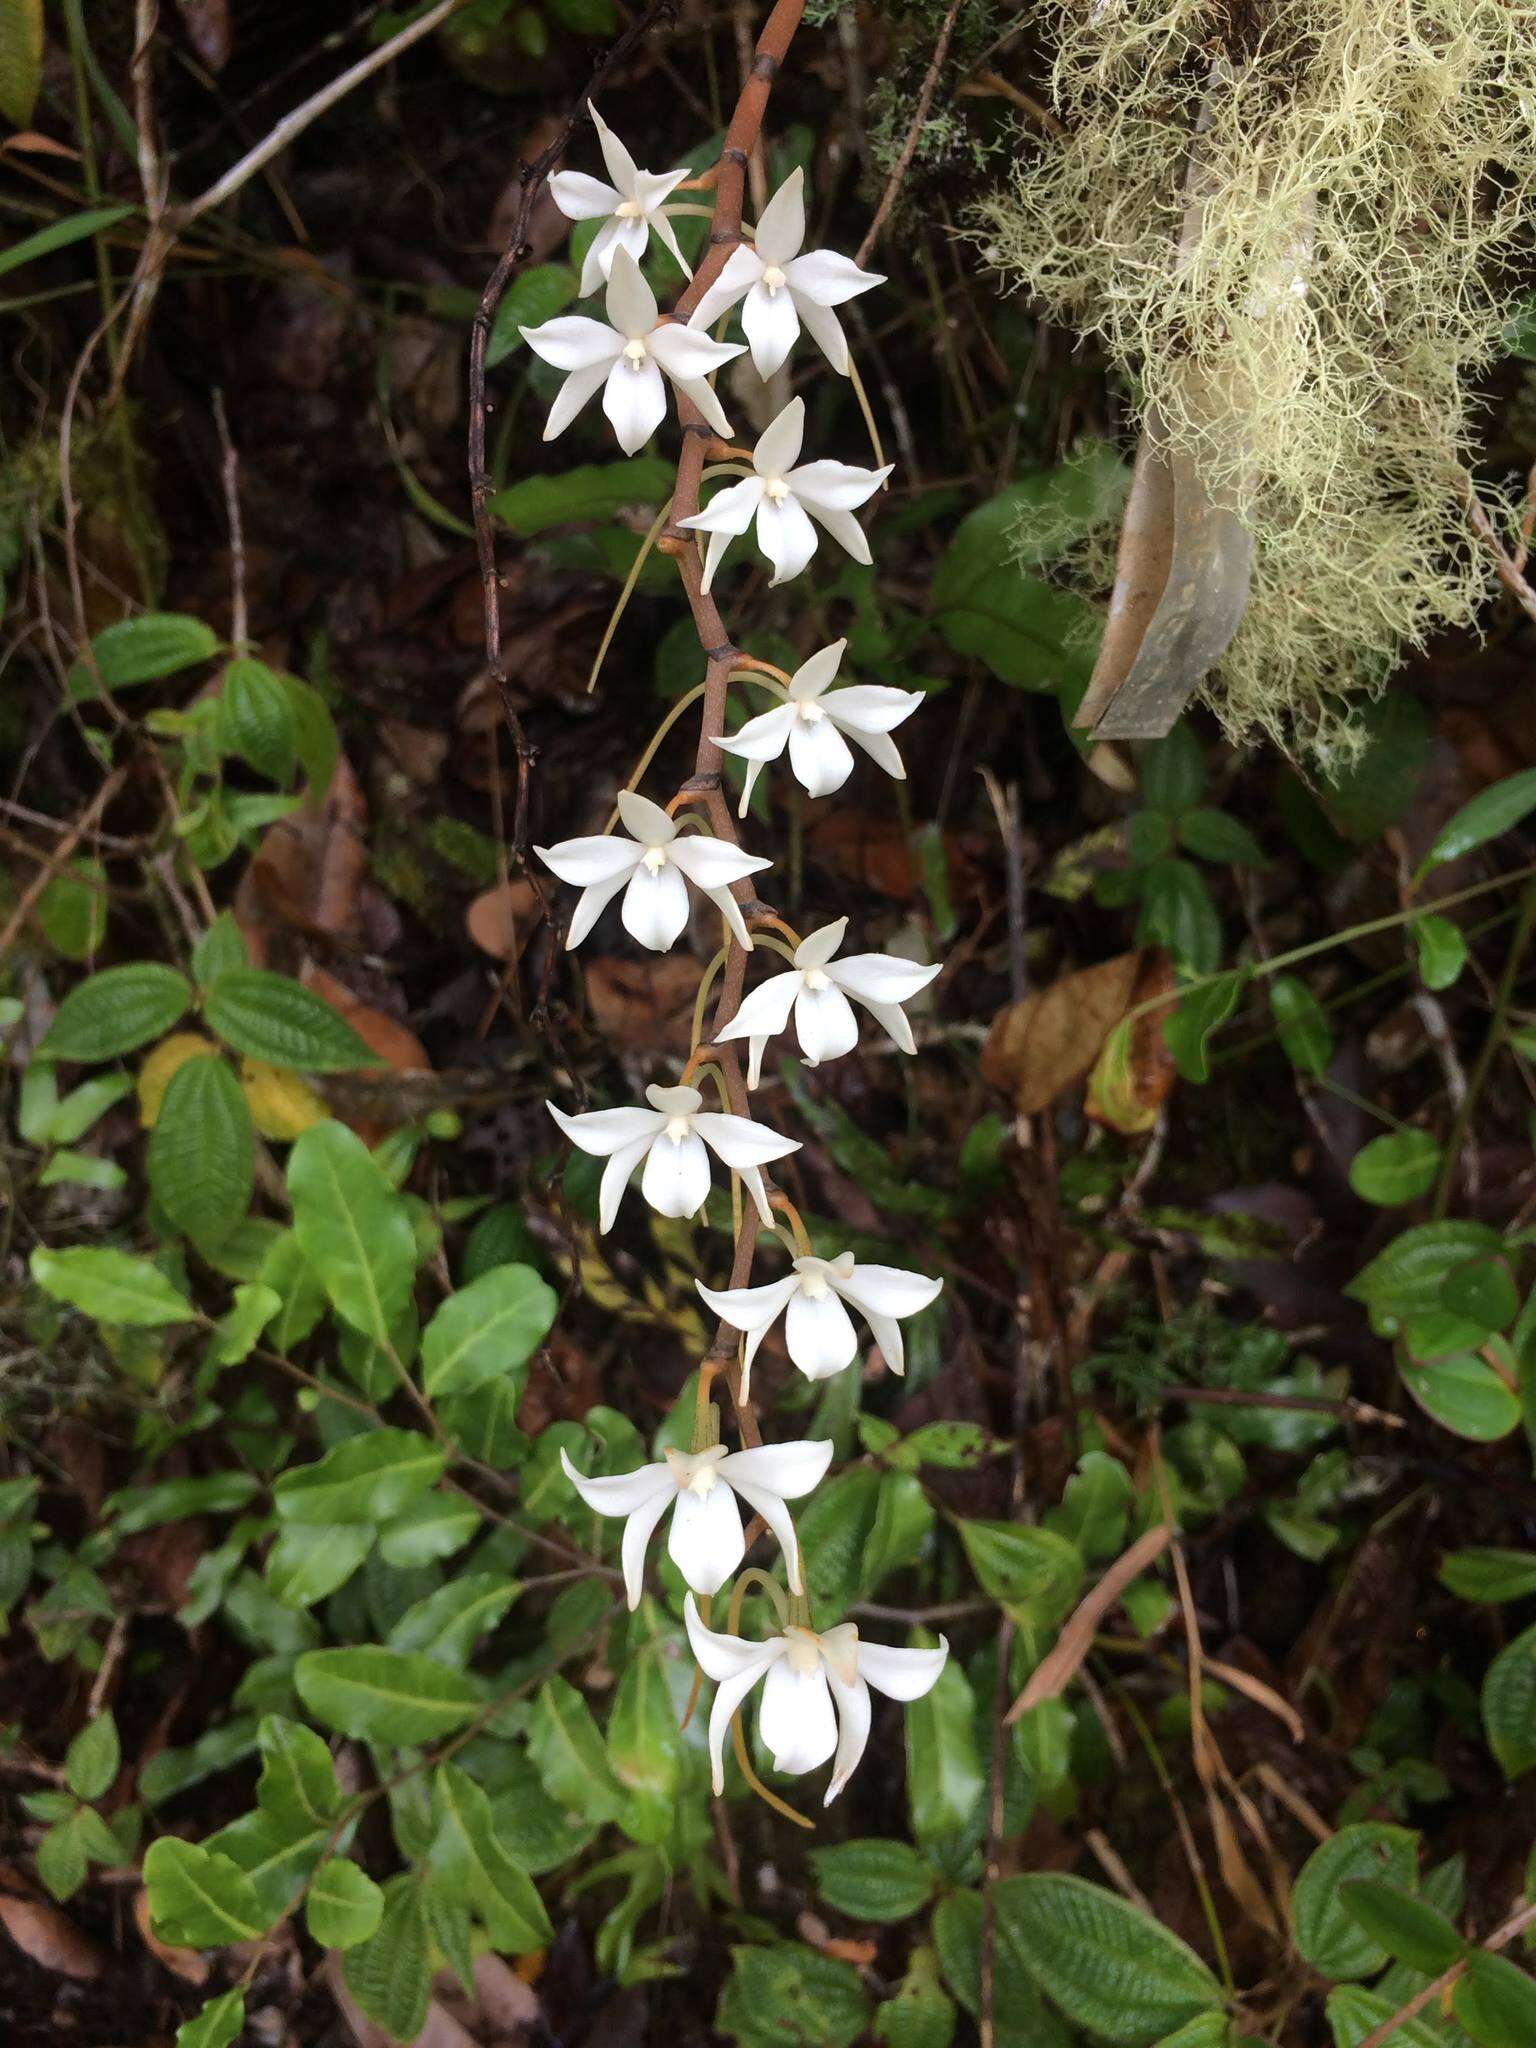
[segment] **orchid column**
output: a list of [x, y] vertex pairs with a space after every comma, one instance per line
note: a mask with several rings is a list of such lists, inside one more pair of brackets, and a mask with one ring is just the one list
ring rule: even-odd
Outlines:
[[[624, 1517], [623, 1566], [630, 1607], [639, 1603], [649, 1537], [670, 1510], [669, 1555], [705, 1610], [738, 1570], [760, 1525], [778, 1541], [789, 1592], [756, 1568], [736, 1575], [730, 1629], [754, 1580], [774, 1605], [777, 1631], [764, 1642], [710, 1632], [689, 1600], [688, 1629], [702, 1669], [720, 1683], [710, 1724], [717, 1793], [723, 1786], [723, 1729], [736, 1720], [738, 1757], [750, 1785], [799, 1820], [756, 1780], [739, 1735], [739, 1708], [754, 1681], [768, 1672], [761, 1732], [780, 1770], [806, 1772], [838, 1753], [828, 1801], [840, 1790], [863, 1748], [870, 1721], [868, 1681], [898, 1698], [915, 1698], [935, 1683], [947, 1652], [861, 1647], [853, 1624], [815, 1633], [791, 1508], [827, 1471], [830, 1442], [763, 1443], [749, 1386], [753, 1354], [782, 1313], [790, 1358], [813, 1379], [849, 1368], [859, 1351], [849, 1305], [865, 1318], [889, 1368], [903, 1370], [899, 1322], [936, 1298], [939, 1281], [854, 1259], [842, 1246], [814, 1252], [796, 1209], [763, 1170], [800, 1147], [748, 1113], [769, 1041], [792, 1026], [810, 1065], [842, 1056], [858, 1043], [857, 1002], [904, 1053], [916, 1049], [904, 1007], [939, 971], [873, 953], [842, 953], [846, 918], [802, 937], [754, 893], [769, 860], [743, 851], [722, 780], [723, 750], [748, 762], [747, 787], [780, 756], [813, 798], [840, 788], [861, 754], [898, 779], [905, 771], [891, 732], [919, 707], [921, 695], [841, 676], [842, 641], [811, 651], [792, 677], [738, 648], [723, 623], [712, 588], [731, 540], [752, 530], [779, 586], [803, 572], [824, 533], [861, 563], [872, 559], [857, 513], [890, 474], [826, 457], [802, 461], [805, 403], [793, 397], [746, 454], [730, 445], [731, 428], [709, 378], [748, 349], [762, 376], [778, 371], [807, 333], [834, 374], [852, 376], [847, 341], [833, 308], [885, 281], [831, 250], [807, 250], [802, 174], [797, 170], [768, 201], [753, 233], [741, 221], [747, 159], [805, 0], [778, 0], [765, 27], [716, 165], [701, 178], [644, 170], [593, 109], [609, 181], [562, 171], [550, 188], [569, 217], [601, 221], [584, 265], [582, 291], [602, 291], [606, 319], [567, 315], [522, 331], [532, 350], [567, 373], [544, 432], [552, 439], [597, 395], [623, 449], [638, 450], [665, 420], [671, 387], [683, 440], [662, 547], [677, 563], [701, 647], [703, 708], [694, 771], [664, 806], [626, 788], [604, 833], [536, 849], [549, 870], [581, 891], [565, 942], [576, 948], [615, 898], [630, 937], [652, 951], [668, 951], [688, 926], [691, 889], [721, 917], [722, 944], [701, 985], [694, 1047], [675, 1085], [650, 1085], [645, 1104], [554, 1117], [573, 1145], [604, 1159], [598, 1227], [608, 1229], [636, 1172], [643, 1198], [665, 1216], [697, 1215], [710, 1193], [713, 1159], [731, 1176], [736, 1227], [730, 1271], [696, 1283], [721, 1324], [701, 1367], [692, 1447], [630, 1473], [591, 1478], [566, 1462], [567, 1478], [597, 1515]], [[653, 233], [679, 256], [667, 216], [675, 195], [712, 187], [715, 195], [707, 252], [668, 316], [638, 269]], [[764, 687], [780, 701], [725, 738], [727, 692], [738, 678]], [[787, 1277], [752, 1286], [759, 1230], [775, 1229], [793, 1258]], [[742, 999], [757, 939], [790, 965]], [[713, 1382], [725, 1377], [743, 1449], [723, 1448]], [[746, 341], [732, 344], [704, 331], [739, 308]], [[701, 504], [708, 463], [739, 477]], [[707, 1033], [702, 1014], [716, 974], [719, 994]], [[706, 1077], [719, 1107], [705, 1108]]]

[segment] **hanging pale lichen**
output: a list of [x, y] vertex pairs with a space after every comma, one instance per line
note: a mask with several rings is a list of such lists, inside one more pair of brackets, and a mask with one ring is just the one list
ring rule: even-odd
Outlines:
[[982, 232], [998, 259], [1057, 319], [1101, 340], [1166, 461], [1193, 471], [1214, 505], [1240, 522], [1253, 549], [1241, 622], [1206, 679], [1206, 693], [1235, 735], [1260, 729], [1326, 751], [1338, 745], [1350, 694], [1379, 688], [1405, 652], [1439, 628], [1472, 625], [1491, 580], [1465, 519], [1471, 376], [1495, 354], [1531, 241], [1529, 203], [1536, 186], [1536, 5], [1500, 0], [1046, 0], [1057, 130], [1030, 142], [1010, 187], [982, 207]]

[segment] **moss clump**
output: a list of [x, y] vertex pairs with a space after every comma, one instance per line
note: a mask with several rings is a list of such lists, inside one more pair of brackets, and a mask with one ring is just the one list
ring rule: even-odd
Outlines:
[[1244, 620], [1207, 689], [1234, 734], [1261, 729], [1327, 749], [1337, 744], [1349, 693], [1379, 688], [1407, 648], [1440, 627], [1472, 625], [1491, 579], [1465, 525], [1464, 496], [1471, 447], [1467, 379], [1498, 352], [1536, 189], [1536, 5], [1499, 0], [1045, 0], [1053, 50], [1050, 95], [1063, 132], [1030, 140], [1009, 188], [984, 204], [979, 229], [1000, 262], [1060, 320], [1098, 339], [1170, 438], [1194, 454], [1207, 487], [1233, 504], [1256, 542], [1252, 592]]

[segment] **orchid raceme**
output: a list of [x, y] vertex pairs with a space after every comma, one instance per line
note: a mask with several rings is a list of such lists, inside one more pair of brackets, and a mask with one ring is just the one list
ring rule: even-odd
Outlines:
[[848, 375], [849, 355], [845, 334], [832, 308], [886, 281], [884, 275], [862, 271], [851, 259], [823, 249], [802, 254], [806, 228], [802, 172], [797, 168], [762, 210], [752, 243], [740, 243], [696, 308], [691, 323], [706, 329], [742, 299], [742, 323], [757, 370], [766, 379], [782, 366], [804, 325], [837, 372]]
[[813, 518], [860, 564], [871, 563], [869, 544], [852, 512], [868, 499], [890, 473], [892, 465], [873, 471], [827, 459], [797, 467], [804, 432], [804, 401], [794, 397], [760, 436], [752, 455], [753, 474], [719, 492], [703, 511], [679, 521], [680, 526], [708, 534], [702, 589], [709, 590], [720, 561], [732, 538], [745, 534], [755, 519], [757, 544], [775, 568], [770, 587], [790, 580], [804, 569], [819, 545]]
[[919, 708], [923, 694], [884, 685], [848, 685], [835, 690], [829, 687], [838, 670], [847, 640], [840, 640], [819, 650], [797, 669], [789, 682], [788, 701], [744, 722], [734, 734], [719, 741], [721, 748], [749, 763], [738, 815], [745, 816], [755, 782], [763, 766], [788, 750], [792, 772], [812, 797], [834, 793], [847, 779], [854, 765], [849, 737], [895, 779], [905, 780], [905, 767], [889, 732]]
[[780, 1635], [758, 1642], [712, 1631], [701, 1623], [691, 1594], [685, 1599], [685, 1618], [695, 1658], [717, 1687], [708, 1729], [714, 1793], [724, 1790], [724, 1740], [733, 1716], [759, 1681], [764, 1681], [758, 1728], [777, 1769], [798, 1776], [833, 1758], [833, 1772], [823, 1804], [831, 1805], [864, 1754], [871, 1722], [870, 1686], [896, 1700], [911, 1701], [925, 1696], [937, 1682], [949, 1653], [944, 1636], [935, 1649], [896, 1648], [862, 1642], [855, 1624], [845, 1623], [820, 1633], [790, 1623]]
[[746, 1551], [739, 1501], [761, 1516], [781, 1545], [791, 1591], [803, 1592], [799, 1546], [786, 1502], [808, 1495], [825, 1474], [834, 1449], [831, 1441], [802, 1440], [732, 1452], [719, 1445], [689, 1454], [668, 1447], [663, 1460], [614, 1477], [586, 1478], [561, 1450], [564, 1473], [588, 1506], [600, 1515], [627, 1517], [620, 1553], [629, 1608], [639, 1605], [646, 1547], [661, 1517], [672, 1508], [667, 1550], [690, 1588], [701, 1595], [713, 1595], [740, 1566]]
[[708, 1151], [741, 1176], [766, 1227], [772, 1222], [760, 1167], [800, 1149], [800, 1141], [789, 1139], [747, 1118], [703, 1111], [701, 1092], [690, 1086], [650, 1086], [645, 1090], [649, 1108], [631, 1107], [568, 1115], [551, 1102], [546, 1104], [562, 1131], [582, 1152], [607, 1159], [599, 1189], [599, 1231], [610, 1229], [628, 1182], [644, 1160], [640, 1193], [663, 1216], [686, 1217], [696, 1214], [708, 1197], [711, 1181]]
[[624, 832], [584, 837], [533, 849], [559, 879], [582, 889], [565, 941], [568, 950], [579, 946], [608, 902], [622, 889], [621, 923], [638, 943], [656, 952], [668, 951], [688, 923], [687, 879], [719, 909], [737, 943], [751, 951], [752, 943], [731, 885], [773, 864], [713, 836], [683, 833], [664, 809], [630, 790], [618, 794], [617, 805]]
[[942, 969], [872, 952], [836, 958], [849, 921], [844, 917], [810, 934], [794, 951], [792, 970], [772, 977], [746, 996], [730, 1021], [716, 1033], [716, 1041], [749, 1040], [748, 1087], [759, 1084], [764, 1051], [770, 1039], [793, 1024], [805, 1063], [813, 1066], [853, 1050], [859, 1031], [850, 996], [870, 1013], [904, 1053], [915, 1053], [915, 1041], [901, 1004], [914, 998]]
[[794, 1259], [792, 1273], [781, 1280], [756, 1287], [716, 1291], [695, 1282], [701, 1297], [721, 1319], [747, 1336], [741, 1372], [742, 1397], [746, 1399], [753, 1359], [762, 1340], [782, 1312], [785, 1316], [785, 1342], [792, 1362], [811, 1381], [829, 1377], [853, 1363], [860, 1346], [846, 1303], [863, 1315], [888, 1366], [896, 1374], [904, 1373], [905, 1360], [900, 1321], [930, 1305], [942, 1290], [942, 1281], [882, 1264], [858, 1264], [850, 1251], [828, 1260], [808, 1255]]
[[722, 437], [732, 430], [706, 377], [743, 352], [742, 345], [718, 343], [688, 325], [659, 319], [656, 299], [627, 249], [614, 248], [605, 300], [606, 322], [579, 315], [562, 315], [520, 333], [540, 358], [569, 373], [550, 410], [543, 435], [546, 442], [559, 436], [598, 389], [603, 388], [603, 408], [625, 453], [639, 451], [666, 415], [665, 374]]
[[612, 185], [581, 172], [559, 171], [549, 179], [550, 193], [563, 215], [574, 221], [600, 219], [603, 223], [589, 246], [583, 264], [579, 288], [582, 296], [594, 294], [609, 277], [615, 253], [622, 248], [638, 265], [644, 254], [653, 229], [687, 276], [692, 274], [663, 209], [667, 197], [691, 175], [686, 167], [662, 175], [638, 168], [626, 147], [589, 102], [588, 108]]

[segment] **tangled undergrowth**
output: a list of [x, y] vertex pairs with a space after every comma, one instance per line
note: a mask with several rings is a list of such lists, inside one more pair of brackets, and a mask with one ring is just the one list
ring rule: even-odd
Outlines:
[[1077, 332], [1097, 336], [1169, 447], [1190, 451], [1211, 494], [1232, 505], [1255, 537], [1252, 589], [1243, 623], [1206, 689], [1229, 732], [1295, 738], [1322, 752], [1338, 747], [1350, 698], [1380, 687], [1406, 651], [1439, 629], [1473, 626], [1491, 577], [1466, 524], [1474, 378], [1496, 353], [1529, 237], [1529, 206], [1536, 189], [1536, 8], [1497, 0], [1419, 0], [1386, 9], [1369, 1], [1104, 0], [1090, 9], [1055, 1], [1050, 133], [1030, 143], [1010, 187], [980, 207], [981, 226], [1002, 268]]

